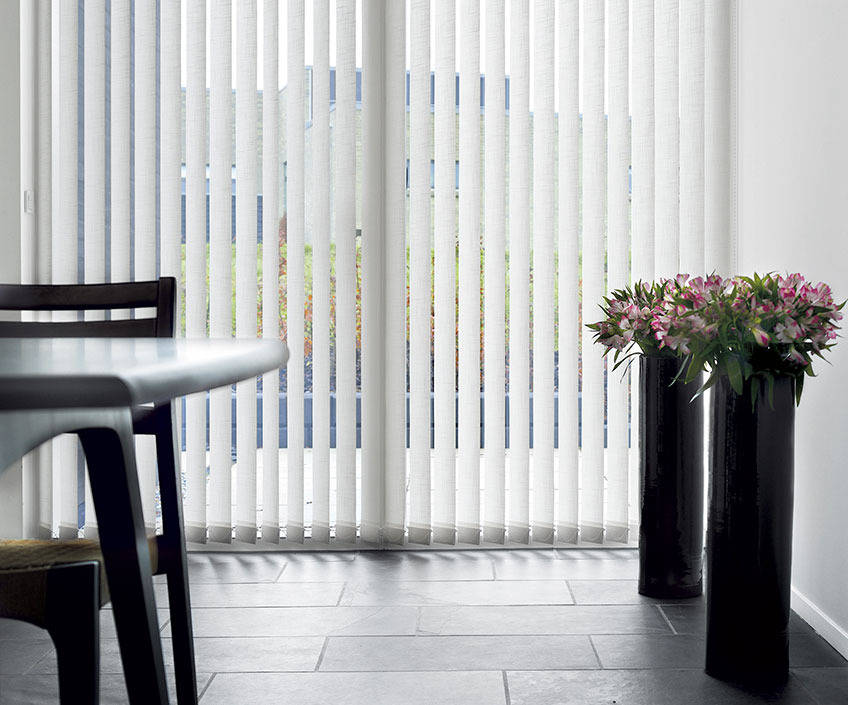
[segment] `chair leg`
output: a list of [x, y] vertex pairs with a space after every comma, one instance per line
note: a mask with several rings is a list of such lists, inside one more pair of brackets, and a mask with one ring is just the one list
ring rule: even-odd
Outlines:
[[47, 628], [55, 645], [58, 666], [60, 701], [63, 705], [97, 705], [99, 698], [100, 650], [99, 646], [100, 568], [98, 561], [54, 566], [48, 573], [47, 606]]
[[187, 562], [182, 507], [182, 490], [177, 438], [176, 410], [175, 401], [157, 407], [155, 414], [155, 428], [163, 525], [163, 535], [159, 537], [160, 572], [167, 575], [171, 631], [174, 657], [177, 698], [179, 705], [196, 705], [198, 696], [197, 689]]

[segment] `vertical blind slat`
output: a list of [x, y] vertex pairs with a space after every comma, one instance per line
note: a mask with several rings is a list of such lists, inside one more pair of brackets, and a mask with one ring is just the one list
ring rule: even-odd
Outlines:
[[505, 256], [506, 251], [504, 170], [506, 165], [505, 136], [505, 76], [504, 53], [505, 13], [503, 0], [493, 0], [486, 5], [484, 153], [485, 167], [484, 224], [484, 361], [485, 387], [484, 416], [485, 420], [484, 457], [485, 495], [483, 522], [483, 541], [503, 544], [505, 537]]
[[[211, 338], [228, 338], [232, 336], [232, 175], [233, 157], [232, 132], [233, 128], [232, 59], [232, 3], [228, 0], [215, 0], [210, 8], [210, 45], [216, 48], [211, 54], [209, 105], [210, 117], [209, 156], [209, 278], [216, 284], [209, 289], [209, 330]], [[231, 435], [232, 389], [228, 386], [210, 391], [209, 408], [209, 540], [230, 543], [232, 539], [232, 440]]]
[[287, 225], [287, 339], [290, 355], [287, 367], [288, 437], [287, 454], [287, 540], [302, 543], [304, 536], [304, 333], [304, 227], [305, 223], [304, 202], [304, 7], [303, 0], [293, 0], [288, 3], [287, 120], [287, 186], [286, 203]]
[[[604, 241], [606, 160], [604, 98], [605, 15], [603, 3], [589, 3], [584, 6], [583, 29], [584, 33], [583, 110], [583, 178], [582, 302], [583, 324], [591, 322], [604, 293]], [[582, 417], [581, 538], [585, 541], [601, 543], [604, 535], [604, 363], [601, 350], [593, 344], [591, 332], [584, 324], [582, 343]]]
[[[607, 292], [627, 285], [629, 281], [630, 240], [629, 235], [630, 211], [628, 176], [630, 157], [628, 94], [628, 0], [609, 0], [608, 135], [608, 281]], [[607, 382], [608, 395], [607, 470], [607, 540], [627, 543], [629, 536], [628, 390], [628, 375], [613, 371], [609, 367]]]
[[656, 182], [655, 204], [656, 212], [656, 231], [655, 276], [668, 277], [676, 275], [679, 270], [680, 239], [679, 235], [680, 219], [679, 201], [680, 165], [679, 96], [679, 9], [678, 0], [656, 0], [655, 78]]
[[337, 0], [336, 13], [336, 102], [334, 114], [334, 188], [336, 267], [336, 395], [337, 405], [336, 442], [336, 537], [338, 541], [353, 542], [356, 538], [356, 205], [355, 181], [341, 176], [356, 168], [355, 134], [356, 86], [355, 46], [356, 34], [355, 0]]
[[406, 15], [404, 3], [387, 3], [386, 8], [386, 61], [384, 69], [385, 111], [384, 125], [385, 171], [384, 199], [386, 228], [385, 235], [385, 381], [385, 526], [384, 537], [389, 543], [402, 544], [405, 536], [406, 474], [406, 150], [406, 64], [405, 59], [406, 37], [405, 25]]
[[[204, 0], [188, 0], [187, 17], [186, 140], [186, 333], [186, 337], [206, 337], [206, 129], [206, 7]], [[205, 542], [207, 525], [206, 458], [205, 428], [206, 422], [205, 393], [186, 397], [186, 537], [188, 541]]]
[[383, 431], [385, 420], [383, 366], [383, 314], [382, 263], [384, 239], [382, 200], [384, 196], [382, 178], [384, 165], [383, 148], [384, 107], [383, 102], [384, 59], [382, 49], [385, 40], [382, 4], [368, 2], [362, 4], [362, 132], [361, 301], [362, 433], [361, 437], [362, 461], [360, 534], [363, 541], [376, 544], [382, 540], [384, 523], [384, 458]]
[[[651, 281], [654, 277], [655, 241], [655, 122], [654, 41], [655, 33], [653, 0], [637, 0], [633, 2], [632, 93], [633, 97], [631, 126], [632, 132], [632, 283]], [[631, 408], [632, 448], [637, 450], [630, 454], [631, 531], [638, 527], [640, 500], [638, 493], [638, 452], [639, 400], [638, 368], [634, 368], [633, 383], [631, 387]]]
[[480, 343], [481, 339], [480, 242], [481, 173], [480, 150], [480, 0], [460, 0], [460, 90], [459, 159], [461, 166], [459, 176], [459, 316], [458, 327], [459, 355], [459, 406], [458, 423], [459, 447], [457, 467], [457, 538], [460, 543], [480, 544]]
[[704, 103], [705, 96], [704, 73], [705, 48], [704, 39], [704, 0], [682, 0], [680, 7], [680, 231], [680, 270], [695, 276], [704, 274]]
[[534, 460], [532, 522], [533, 540], [553, 544], [554, 534], [554, 282], [555, 271], [554, 262], [554, 152], [551, 146], [554, 142], [554, 43], [555, 27], [554, 4], [552, 0], [536, 0], [534, 18], [535, 50], [534, 54], [533, 189], [533, 405], [534, 418], [533, 455]]
[[509, 541], [529, 543], [529, 466], [530, 400], [530, 262], [531, 238], [530, 221], [531, 145], [529, 107], [529, 0], [513, 0], [510, 7], [511, 50], [509, 136], [509, 417]]
[[410, 12], [410, 95], [409, 158], [410, 304], [410, 404], [409, 427], [410, 464], [409, 473], [409, 542], [430, 544], [431, 500], [430, 408], [431, 308], [431, 236], [430, 161], [432, 150], [430, 104], [430, 5], [424, 0], [412, 0]]
[[559, 513], [557, 521], [557, 540], [574, 544], [578, 537], [578, 386], [579, 382], [578, 359], [578, 319], [579, 283], [578, 279], [579, 213], [579, 143], [580, 139], [579, 102], [579, 0], [567, 0], [559, 4], [559, 63], [558, 202], [559, 352], [559, 424], [558, 428], [559, 490]]
[[[240, 338], [256, 338], [257, 332], [257, 84], [257, 0], [241, 0], [237, 4], [236, 163], [237, 186], [236, 201], [236, 335]], [[252, 378], [237, 383], [237, 442], [236, 539], [255, 544], [257, 535], [256, 400], [256, 379]]]
[[[106, 31], [106, 11], [105, 0], [95, 0], [86, 4], [83, 33], [85, 45], [84, 58], [84, 176], [84, 283], [104, 283], [106, 278], [106, 198]], [[84, 482], [85, 504], [85, 523], [84, 532], [86, 536], [97, 537], [97, 525], [88, 472], [85, 472]], [[86, 320], [104, 320], [104, 311], [90, 311], [86, 313]]]
[[329, 179], [330, 159], [329, 114], [330, 93], [329, 44], [329, 0], [315, 0], [313, 4], [313, 59], [312, 178], [313, 247], [313, 503], [312, 538], [323, 543], [329, 542], [330, 534], [330, 287], [330, 185]]
[[[78, 249], [77, 244], [78, 222], [78, 72], [78, 6], [76, 0], [65, 0], [58, 5], [58, 80], [54, 81], [54, 89], [58, 94], [59, 113], [62, 117], [57, 126], [58, 139], [54, 153], [55, 162], [54, 172], [57, 197], [54, 204], [54, 230], [70, 233], [70, 237], [52, 238], [52, 284], [75, 284], [78, 280]], [[60, 538], [76, 538], [78, 533], [77, 482], [77, 440], [70, 436], [61, 436], [54, 441], [54, 491], [58, 497], [58, 532]], [[69, 314], [56, 312], [53, 320], [69, 320]]]
[[705, 223], [705, 272], [716, 272], [724, 276], [730, 275], [731, 231], [730, 150], [731, 132], [731, 0], [711, 0], [705, 4], [705, 63], [704, 67], [705, 93], [704, 142], [705, 161], [704, 172]]
[[[53, 156], [52, 123], [53, 110], [52, 103], [52, 56], [53, 46], [52, 35], [53, 13], [51, 0], [39, 0], [37, 8], [37, 26], [38, 36], [37, 59], [37, 190], [39, 206], [36, 210], [36, 260], [35, 283], [49, 284], [52, 276], [52, 237], [53, 195], [51, 184], [53, 175], [52, 162]], [[47, 442], [37, 450], [38, 521], [37, 538], [49, 538], [52, 534], [53, 500], [53, 457], [52, 442]]]
[[[157, 206], [156, 202], [157, 180], [157, 128], [157, 109], [156, 4], [143, 2], [135, 4], [134, 138], [135, 169], [134, 174], [134, 279], [138, 281], [156, 279]], [[155, 439], [149, 435], [136, 438], [137, 463], [145, 526], [149, 534], [155, 530]]]
[[435, 143], [434, 278], [434, 400], [433, 537], [435, 542], [452, 544], [456, 542], [456, 255], [456, 108], [456, 59], [455, 55], [456, 33], [456, 9], [454, 0], [441, 0], [435, 7], [435, 24], [439, 29], [435, 61]]
[[[279, 272], [279, 247], [278, 243], [280, 167], [279, 146], [279, 80], [278, 67], [279, 45], [279, 6], [276, 0], [264, 0], [263, 87], [263, 159], [263, 232], [262, 325], [263, 337], [274, 340], [280, 339]], [[264, 374], [262, 383], [263, 395], [262, 412], [263, 416], [262, 455], [263, 477], [262, 500], [262, 540], [278, 544], [280, 536], [279, 505], [279, 371], [275, 370]]]
[[[110, 270], [112, 282], [129, 281], [131, 276], [130, 265], [130, 50], [130, 0], [112, 0], [111, 6], [110, 49], [110, 168], [111, 172], [110, 195]], [[113, 320], [130, 316], [128, 310], [115, 310], [111, 315]]]

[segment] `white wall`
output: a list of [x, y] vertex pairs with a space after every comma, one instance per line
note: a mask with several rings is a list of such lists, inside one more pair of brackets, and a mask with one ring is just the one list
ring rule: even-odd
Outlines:
[[[739, 270], [744, 273], [770, 270], [800, 272], [809, 279], [830, 283], [838, 300], [848, 298], [848, 4], [842, 0], [743, 0], [739, 2], [739, 193]], [[848, 550], [845, 539], [848, 526], [848, 339], [842, 339], [829, 356], [832, 366], [820, 361], [814, 366], [820, 378], [808, 380], [796, 419], [794, 558], [793, 562], [793, 607], [848, 658]]]

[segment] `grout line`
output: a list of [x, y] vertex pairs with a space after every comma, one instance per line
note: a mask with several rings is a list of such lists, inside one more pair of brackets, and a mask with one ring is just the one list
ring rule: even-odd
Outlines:
[[591, 635], [587, 635], [591, 646], [599, 667], [602, 671], [605, 669], [598, 653], [592, 637]]
[[421, 611], [421, 606], [416, 606], [416, 619], [415, 632], [415, 636], [420, 636], [421, 632], [420, 628], [422, 616]]
[[505, 700], [505, 705], [511, 705], [511, 700], [508, 681], [507, 673], [504, 669], [502, 672], [504, 688]]
[[315, 666], [314, 672], [318, 672], [322, 664], [328, 645], [330, 637], [325, 637], [323, 645]]
[[212, 673], [211, 676], [206, 684], [198, 695], [198, 703], [202, 699], [214, 680], [218, 673]]
[[497, 581], [497, 573], [495, 561], [491, 561], [492, 575], [492, 579], [493, 581]]
[[272, 582], [279, 582], [288, 565], [288, 560], [284, 561], [284, 562], [282, 567], [277, 575], [276, 579]]
[[565, 583], [571, 598], [573, 606], [578, 604], [569, 580], [565, 580]]
[[336, 608], [342, 606], [342, 601], [348, 585], [347, 581], [342, 583], [342, 588], [339, 593], [339, 596], [335, 605]]
[[655, 604], [656, 607], [666, 623], [670, 629], [673, 635], [677, 635], [678, 633], [667, 616], [662, 608], [662, 604]]

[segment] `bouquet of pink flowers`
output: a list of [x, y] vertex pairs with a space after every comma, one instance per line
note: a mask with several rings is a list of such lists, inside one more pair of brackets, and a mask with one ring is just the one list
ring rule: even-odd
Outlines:
[[716, 275], [692, 278], [685, 274], [650, 284], [641, 283], [613, 292], [601, 307], [606, 319], [588, 326], [597, 332], [596, 341], [615, 352], [616, 367], [636, 352], [630, 352], [635, 344], [644, 355], [674, 356], [684, 358], [681, 370], [685, 370], [685, 381], [692, 381], [703, 368], [711, 373], [700, 392], [715, 384], [721, 375], [727, 375], [734, 391], [741, 394], [745, 380], [751, 379], [751, 395], [755, 397], [763, 380], [771, 390], [775, 375], [793, 376], [796, 381], [796, 399], [800, 400], [805, 375], [813, 377], [812, 360], [834, 345], [845, 302], [835, 304], [830, 288], [824, 283], [812, 285], [799, 274], [782, 276], [770, 273], [761, 277], [755, 273], [752, 277], [722, 278]]

